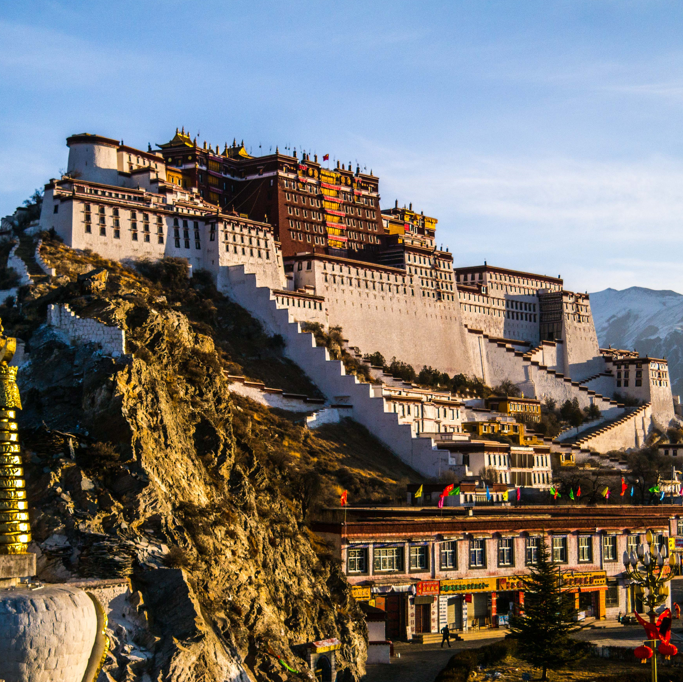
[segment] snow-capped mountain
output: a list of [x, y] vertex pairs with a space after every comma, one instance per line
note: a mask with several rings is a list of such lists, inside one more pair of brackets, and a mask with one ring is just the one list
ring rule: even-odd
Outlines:
[[668, 359], [673, 394], [683, 394], [683, 295], [670, 290], [657, 291], [639, 287], [632, 287], [621, 291], [610, 289], [590, 294], [590, 301], [600, 347], [610, 346], [630, 350], [636, 349], [641, 354]]

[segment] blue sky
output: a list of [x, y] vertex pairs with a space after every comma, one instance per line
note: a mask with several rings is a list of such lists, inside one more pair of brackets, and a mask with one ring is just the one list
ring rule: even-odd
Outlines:
[[452, 249], [457, 265], [488, 263], [564, 277], [567, 288], [583, 291], [638, 286], [683, 291], [683, 268], [679, 266], [683, 235], [683, 3], [627, 0], [420, 2], [196, 2], [172, 0], [39, 2], [1, 3], [0, 9], [0, 216], [9, 212], [36, 188], [66, 167], [66, 135], [86, 131], [118, 138], [135, 147], [167, 141], [181, 124], [214, 144], [241, 138], [253, 153], [289, 146], [366, 166], [381, 177], [382, 206], [407, 203], [439, 219], [437, 240]]

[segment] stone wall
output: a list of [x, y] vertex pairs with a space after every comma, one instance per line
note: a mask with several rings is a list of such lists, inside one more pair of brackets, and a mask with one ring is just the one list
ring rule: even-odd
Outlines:
[[313, 259], [308, 262], [300, 262], [303, 267], [294, 271], [294, 279], [290, 285], [295, 288], [311, 287], [317, 295], [324, 297], [330, 326], [340, 326], [350, 346], [359, 347], [362, 353], [380, 352], [389, 361], [394, 357], [410, 364], [418, 371], [424, 366], [431, 366], [450, 374], [472, 374], [469, 350], [456, 292], [445, 294], [443, 299], [434, 298], [431, 291], [422, 288], [399, 270], [345, 263], [327, 264], [323, 261]]
[[53, 276], [56, 275], [56, 269], [48, 265], [44, 260], [41, 255], [40, 250], [42, 244], [42, 240], [38, 240], [35, 250], [35, 260], [38, 265], [45, 274], [49, 276]]
[[20, 286], [33, 283], [28, 271], [27, 266], [21, 258], [16, 253], [19, 246], [18, 241], [11, 250], [9, 256], [8, 255], [7, 267], [15, 270], [18, 274], [20, 278]]
[[311, 398], [306, 396], [285, 393], [280, 389], [269, 388], [260, 382], [249, 381], [244, 377], [228, 376], [231, 381], [229, 388], [230, 392], [241, 395], [269, 407], [294, 412], [313, 412], [319, 409], [325, 401]]
[[66, 305], [59, 305], [49, 304], [47, 314], [47, 323], [62, 331], [68, 338], [70, 343], [82, 344], [89, 343], [98, 343], [106, 355], [116, 357], [125, 354], [125, 331], [116, 327], [107, 326], [93, 319], [79, 317]]
[[[625, 415], [617, 421], [605, 426], [604, 428], [577, 441], [576, 445], [583, 449], [587, 449], [601, 453], [606, 453], [612, 450], [643, 448], [652, 423], [652, 406], [647, 404]], [[588, 457], [577, 457], [577, 463]]]

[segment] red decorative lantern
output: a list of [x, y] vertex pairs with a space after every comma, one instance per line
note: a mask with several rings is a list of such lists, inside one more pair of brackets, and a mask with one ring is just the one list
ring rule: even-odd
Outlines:
[[649, 647], [645, 645], [640, 645], [642, 646], [637, 647], [634, 651], [635, 656], [644, 664], [651, 658], [653, 654], [653, 650]]
[[678, 651], [676, 646], [667, 642], [660, 642], [658, 648], [658, 652], [662, 655], [668, 660], [672, 656], [677, 655]]

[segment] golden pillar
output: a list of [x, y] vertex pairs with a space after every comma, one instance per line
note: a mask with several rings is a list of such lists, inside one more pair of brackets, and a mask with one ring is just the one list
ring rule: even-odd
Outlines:
[[16, 348], [16, 339], [1, 337], [2, 327], [0, 323], [0, 555], [15, 554], [26, 554], [27, 546], [31, 539], [23, 469], [16, 416], [17, 410], [22, 408], [16, 378], [18, 368], [8, 366]]

